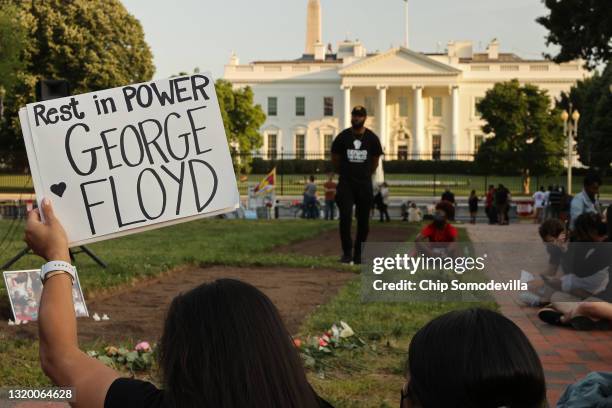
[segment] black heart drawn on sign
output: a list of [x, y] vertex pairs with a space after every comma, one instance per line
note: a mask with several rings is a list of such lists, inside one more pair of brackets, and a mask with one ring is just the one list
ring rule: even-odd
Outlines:
[[60, 182], [60, 183], [52, 185], [50, 189], [53, 193], [60, 197], [62, 197], [67, 187], [65, 182]]

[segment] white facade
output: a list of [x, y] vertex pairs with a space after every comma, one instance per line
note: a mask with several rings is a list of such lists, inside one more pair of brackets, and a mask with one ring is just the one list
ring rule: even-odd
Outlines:
[[[264, 145], [260, 153], [271, 158], [281, 153], [300, 156], [304, 152], [322, 155], [329, 152], [329, 146], [334, 136], [350, 125], [350, 111], [354, 105], [365, 105], [369, 115], [367, 125], [379, 135], [387, 157], [391, 159], [399, 158], [428, 159], [438, 157], [444, 159], [468, 159], [485, 136], [481, 128], [484, 124], [476, 110], [476, 103], [495, 83], [517, 79], [522, 83], [530, 83], [548, 91], [553, 99], [588, 75], [579, 61], [559, 65], [545, 60], [525, 60], [514, 54], [500, 53], [498, 41], [493, 40], [485, 53], [474, 53], [470, 42], [450, 42], [446, 53], [430, 54], [419, 53], [402, 47], [375, 54], [368, 54], [361, 43], [345, 41], [339, 44], [335, 53], [330, 53], [331, 46], [326, 50], [319, 41], [312, 48], [316, 52], [292, 61], [263, 61], [240, 65], [238, 58], [234, 56], [225, 68], [225, 78], [237, 87], [248, 86], [253, 87], [256, 103], [261, 105], [268, 117], [261, 130], [264, 137]], [[332, 111], [325, 111], [325, 100], [328, 105], [332, 102]]]

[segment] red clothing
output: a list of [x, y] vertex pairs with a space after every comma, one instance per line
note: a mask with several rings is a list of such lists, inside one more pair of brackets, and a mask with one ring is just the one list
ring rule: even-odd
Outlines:
[[434, 242], [438, 243], [443, 242], [454, 242], [458, 235], [458, 232], [456, 228], [449, 223], [446, 223], [443, 229], [438, 229], [432, 224], [425, 226], [421, 232], [421, 235], [429, 239], [429, 242]]
[[488, 191], [486, 197], [486, 207], [492, 207], [494, 198], [494, 191]]
[[331, 181], [327, 181], [324, 185], [325, 193], [325, 200], [327, 201], [331, 201], [335, 200], [337, 186], [335, 182]]

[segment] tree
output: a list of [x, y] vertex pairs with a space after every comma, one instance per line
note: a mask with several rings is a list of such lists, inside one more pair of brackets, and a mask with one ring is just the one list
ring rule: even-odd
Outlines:
[[560, 113], [557, 109], [551, 109], [551, 100], [546, 92], [533, 85], [521, 86], [517, 79], [512, 81], [496, 84], [478, 104], [477, 108], [486, 124], [482, 128], [485, 133], [494, 135], [482, 144], [477, 154], [476, 159], [478, 165], [501, 174], [520, 172], [523, 179], [523, 193], [529, 193], [531, 175], [556, 173], [562, 170], [563, 147], [564, 143]]
[[10, 6], [17, 7], [19, 12], [18, 22], [27, 34], [27, 41], [20, 57], [24, 66], [22, 70], [16, 73], [17, 81], [12, 91], [6, 95], [6, 120], [0, 129], [0, 149], [4, 150], [3, 159], [15, 167], [22, 167], [26, 165], [23, 141], [17, 115], [19, 108], [35, 100], [35, 83], [42, 78], [64, 79], [70, 82], [73, 93], [83, 93], [150, 80], [154, 72], [151, 51], [144, 38], [144, 34], [139, 21], [129, 14], [119, 0], [92, 1], [84, 0], [47, 0], [43, 1], [25, 0], [0, 0], [0, 9]]
[[596, 72], [593, 77], [578, 82], [576, 86], [572, 87], [569, 94], [564, 93], [558, 105], [560, 109], [569, 110], [570, 101], [574, 109], [578, 109], [581, 115], [578, 125], [578, 137], [576, 141], [577, 151], [581, 162], [585, 165], [604, 171], [609, 168], [612, 163], [612, 94], [609, 89], [612, 84], [612, 63], [610, 63], [601, 74]]
[[[223, 80], [218, 80], [215, 84], [221, 112], [229, 144], [234, 154], [234, 162], [236, 169], [242, 173], [248, 172], [250, 164], [252, 151], [261, 147], [263, 142], [259, 129], [266, 120], [266, 116], [261, 106], [254, 104], [254, 95], [252, 89], [248, 87], [234, 89], [230, 82]], [[239, 157], [236, 153], [240, 153]]]
[[606, 0], [544, 0], [544, 4], [550, 11], [549, 15], [538, 18], [536, 21], [548, 29], [547, 44], [554, 44], [561, 47], [560, 51], [553, 59], [557, 62], [565, 62], [581, 58], [585, 60], [589, 68], [595, 68], [598, 63], [605, 62], [612, 60], [612, 1]]
[[26, 33], [24, 28], [19, 22], [19, 11], [17, 7], [10, 4], [0, 8], [0, 93], [11, 91], [17, 79], [17, 74], [23, 69], [24, 65], [21, 55], [26, 44]]

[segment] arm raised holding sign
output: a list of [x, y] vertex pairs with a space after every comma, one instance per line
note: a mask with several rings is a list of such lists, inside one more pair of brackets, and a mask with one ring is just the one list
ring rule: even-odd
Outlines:
[[[72, 297], [72, 277], [67, 273], [58, 273], [50, 272], [45, 280], [39, 310], [40, 359], [43, 371], [56, 385], [75, 388], [77, 401], [73, 406], [90, 408], [103, 407], [107, 390], [115, 379], [119, 377], [118, 373], [81, 351], [78, 346], [76, 320]], [[41, 221], [39, 209], [29, 212], [25, 234], [25, 240], [34, 252], [48, 261], [57, 261], [70, 262], [67, 237], [62, 226], [55, 216], [49, 201], [45, 199], [42, 204], [46, 222]]]

